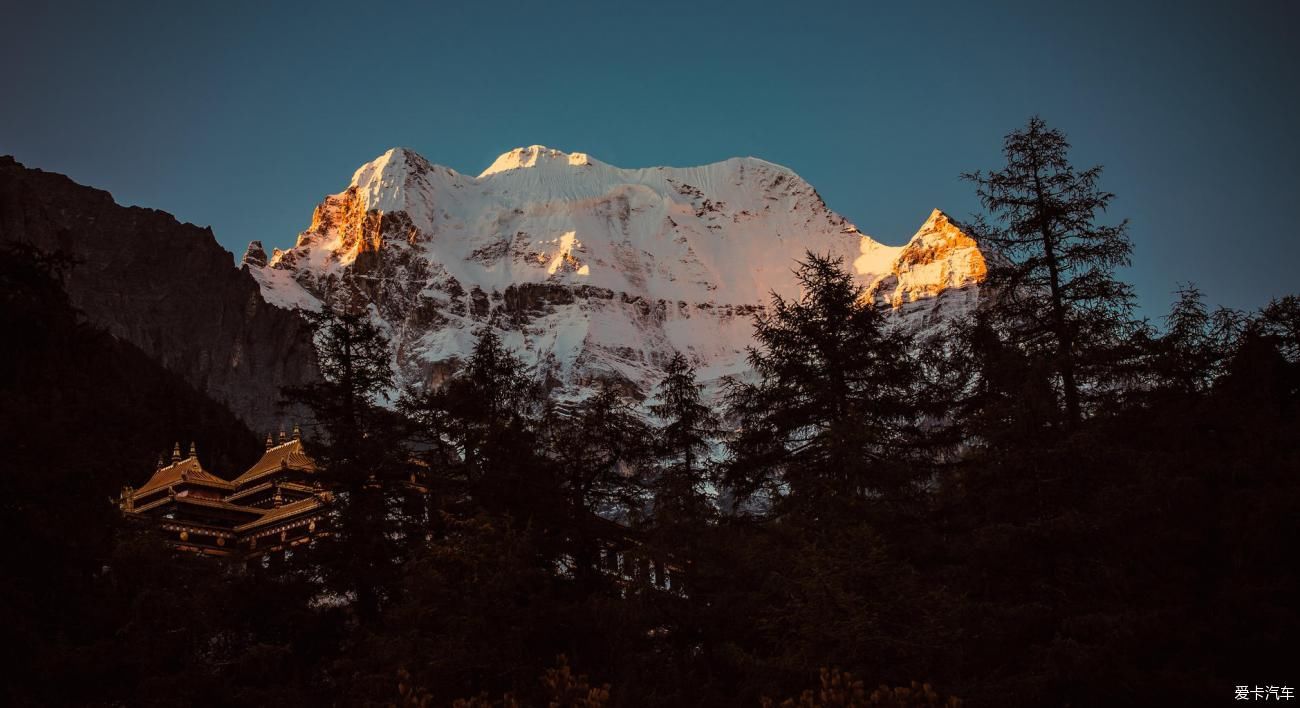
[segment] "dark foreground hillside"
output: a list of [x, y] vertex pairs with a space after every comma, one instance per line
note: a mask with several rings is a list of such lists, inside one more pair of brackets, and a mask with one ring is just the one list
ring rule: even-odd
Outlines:
[[[369, 620], [312, 605], [313, 584], [275, 567], [233, 574], [221, 562], [175, 558], [150, 538], [120, 527], [109, 497], [150, 470], [161, 441], [196, 439], [206, 465], [235, 469], [257, 455], [258, 441], [229, 414], [132, 348], [78, 321], [40, 258], [20, 249], [0, 258], [5, 345], [3, 367], [4, 545], [3, 627], [17, 651], [6, 702], [12, 705], [227, 705], [390, 704], [406, 692], [446, 706], [456, 696], [546, 693], [538, 679], [560, 653], [594, 685], [612, 683], [610, 705], [758, 705], [760, 697], [792, 695], [815, 682], [819, 666], [842, 666], [872, 686], [924, 680], [975, 705], [1220, 704], [1239, 683], [1285, 683], [1296, 630], [1296, 571], [1288, 561], [1297, 499], [1297, 369], [1273, 340], [1244, 344], [1220, 381], [1207, 392], [1163, 395], [1055, 441], [964, 464], [937, 498], [923, 505], [790, 515], [777, 521], [728, 516], [700, 526], [684, 547], [694, 559], [689, 598], [619, 590], [594, 578], [557, 578], [545, 560], [561, 550], [563, 518], [471, 503], [449, 506], [437, 528], [442, 540], [421, 551], [404, 551], [379, 616]], [[539, 457], [534, 473], [553, 473]]]
[[[195, 442], [203, 463], [219, 469], [245, 464], [261, 450], [257, 439], [234, 415], [132, 346], [89, 324], [68, 304], [57, 275], [73, 265], [23, 247], [4, 247], [0, 255], [0, 406], [0, 533], [15, 542], [4, 544], [0, 604], [7, 642], [15, 649], [5, 690], [19, 704], [40, 704], [59, 696], [74, 702], [94, 702], [106, 688], [134, 678], [120, 673], [122, 630], [130, 621], [132, 603], [148, 603], [148, 595], [126, 596], [110, 560], [125, 538], [114, 501], [123, 485], [139, 485], [175, 440], [185, 446]], [[167, 607], [140, 607], [138, 611], [166, 611]]]

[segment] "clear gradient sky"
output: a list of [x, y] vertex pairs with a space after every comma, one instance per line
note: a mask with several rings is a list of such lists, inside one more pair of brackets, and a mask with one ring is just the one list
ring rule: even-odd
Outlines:
[[1300, 192], [1300, 2], [952, 2], [676, 1], [382, 3], [67, 3], [0, 0], [6, 25], [0, 49], [0, 153], [110, 191], [120, 203], [155, 207], [214, 230], [223, 245], [238, 255], [252, 238], [273, 246], [290, 245], [324, 195], [343, 190], [355, 168], [392, 146], [409, 146], [434, 162], [474, 175], [511, 147], [534, 144], [581, 152], [618, 166], [695, 165], [747, 154], [787, 165], [812, 183], [832, 208], [884, 243], [903, 243], [935, 206], [962, 218], [979, 208], [960, 172], [998, 166], [1001, 137], [1036, 112], [1072, 137], [1076, 165], [1105, 164], [1103, 187], [1117, 194], [1112, 214], [1131, 218], [1136, 262], [1129, 272], [1147, 316], [1162, 314], [1178, 281], [1196, 281], [1212, 303], [1247, 308], [1300, 288], [1296, 207]]

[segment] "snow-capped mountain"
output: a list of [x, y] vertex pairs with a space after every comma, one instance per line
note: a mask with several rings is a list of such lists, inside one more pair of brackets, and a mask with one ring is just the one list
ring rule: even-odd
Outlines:
[[493, 321], [504, 341], [563, 397], [576, 396], [594, 379], [626, 381], [636, 392], [649, 393], [661, 378], [661, 367], [676, 349], [689, 356], [706, 386], [746, 369], [745, 348], [753, 342], [751, 316], [766, 305], [772, 293], [798, 295], [792, 268], [807, 250], [842, 257], [878, 304], [893, 308], [908, 326], [924, 328], [964, 311], [973, 303], [986, 268], [977, 244], [936, 209], [904, 247], [879, 244], [826, 206], [814, 188], [787, 168], [753, 158], [738, 158], [699, 167], [622, 169], [584, 155], [535, 146], [507, 151], [475, 178], [431, 163], [409, 149], [392, 149], [356, 170], [347, 189], [324, 200], [294, 247], [266, 256], [260, 243], [251, 244], [245, 262], [269, 302], [285, 307], [316, 309], [327, 296], [367, 304], [392, 334], [401, 380], [435, 384], [469, 353], [480, 329]]

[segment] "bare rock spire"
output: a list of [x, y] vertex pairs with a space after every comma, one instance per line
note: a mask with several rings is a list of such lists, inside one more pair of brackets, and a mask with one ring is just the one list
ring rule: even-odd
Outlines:
[[267, 255], [262, 243], [258, 240], [253, 240], [249, 244], [242, 258], [242, 264], [249, 267], [264, 267], [267, 263]]

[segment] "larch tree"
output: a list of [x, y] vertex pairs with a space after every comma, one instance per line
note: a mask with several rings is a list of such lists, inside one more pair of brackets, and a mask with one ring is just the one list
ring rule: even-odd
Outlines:
[[1140, 388], [1140, 396], [1149, 399], [1155, 396], [1178, 396], [1187, 397], [1205, 393], [1221, 373], [1234, 342], [1238, 340], [1247, 324], [1245, 313], [1225, 308], [1210, 310], [1205, 304], [1201, 291], [1194, 284], [1183, 284], [1175, 293], [1177, 298], [1164, 318], [1164, 330], [1151, 336], [1145, 345], [1147, 379]]
[[1115, 269], [1128, 265], [1132, 249], [1125, 220], [1113, 225], [1099, 224], [1098, 215], [1106, 211], [1114, 195], [1098, 188], [1102, 167], [1076, 169], [1069, 160], [1069, 144], [1065, 135], [1035, 115], [1024, 128], [1011, 132], [1004, 140], [1005, 166], [997, 171], [968, 173], [963, 177], [976, 185], [977, 193], [990, 218], [981, 217], [970, 226], [978, 240], [993, 247], [999, 257], [991, 258], [986, 286], [993, 293], [992, 308], [998, 333], [1032, 359], [1049, 362], [1060, 401], [1060, 420], [1067, 427], [1076, 427], [1087, 412], [1089, 398], [1103, 394], [1115, 384], [1131, 321], [1132, 288], [1115, 277]]

